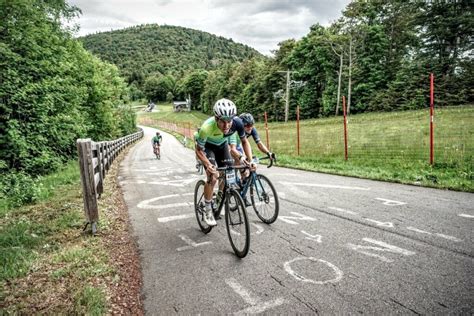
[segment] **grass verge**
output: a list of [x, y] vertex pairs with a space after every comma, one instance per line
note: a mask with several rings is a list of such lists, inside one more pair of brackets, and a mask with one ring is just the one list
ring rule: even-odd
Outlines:
[[141, 283], [141, 278], [137, 252], [129, 230], [128, 217], [116, 180], [116, 176], [119, 163], [124, 154], [122, 153], [111, 168], [105, 180], [104, 193], [99, 201], [100, 222], [98, 235], [92, 236], [82, 231], [85, 221], [80, 180], [77, 161], [70, 161], [63, 169], [40, 180], [42, 190], [37, 203], [16, 208], [4, 208], [2, 212], [0, 235], [1, 264], [0, 279], [0, 309], [6, 313], [29, 314], [33, 313], [58, 314], [78, 314], [99, 315], [115, 313], [126, 314], [142, 314], [142, 308], [139, 296]]
[[[423, 110], [383, 113], [371, 113], [349, 116], [348, 121], [348, 160], [344, 161], [343, 119], [339, 117], [305, 120], [300, 122], [300, 154], [297, 153], [296, 122], [273, 122], [268, 124], [270, 149], [277, 154], [279, 166], [349, 176], [445, 189], [474, 192], [474, 113], [474, 106], [466, 106], [439, 108], [435, 110], [434, 157], [434, 166], [429, 165], [429, 110]], [[144, 113], [139, 115], [138, 120], [143, 123], [161, 121], [176, 123], [188, 122], [192, 126], [199, 126], [208, 116], [199, 112], [173, 112], [171, 105], [160, 105], [160, 111], [155, 113]], [[263, 142], [267, 144], [267, 138], [263, 123], [259, 122], [256, 126]], [[255, 154], [258, 150], [252, 140], [251, 142]], [[175, 131], [171, 131], [175, 136], [179, 134]], [[155, 125], [153, 127], [163, 128], [163, 126]], [[183, 136], [177, 136], [181, 142]]]

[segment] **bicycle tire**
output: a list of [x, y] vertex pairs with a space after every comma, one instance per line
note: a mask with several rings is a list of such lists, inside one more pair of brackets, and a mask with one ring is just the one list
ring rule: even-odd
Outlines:
[[[250, 190], [251, 203], [254, 210], [256, 214], [262, 222], [267, 224], [271, 224], [275, 222], [278, 217], [279, 211], [279, 201], [277, 193], [273, 185], [269, 179], [265, 176], [261, 174], [257, 174], [256, 177], [255, 182], [251, 185]], [[271, 200], [270, 190], [274, 198], [274, 206], [271, 206]], [[258, 185], [262, 188], [262, 192], [258, 192], [257, 185]]]
[[[212, 229], [212, 226], [209, 226], [204, 220], [204, 189], [205, 181], [203, 180], [199, 180], [196, 184], [194, 192], [194, 208], [196, 216], [197, 221], [200, 228], [205, 234], [209, 233]], [[202, 192], [200, 192], [201, 188], [202, 186]]]
[[[250, 226], [243, 200], [239, 193], [234, 189], [229, 189], [225, 197], [225, 205], [226, 209], [225, 219], [228, 236], [230, 242], [233, 250], [237, 257], [242, 258], [246, 256], [250, 248]], [[230, 206], [231, 202], [235, 202], [236, 206], [232, 212]], [[242, 237], [240, 241], [237, 241], [236, 237]], [[239, 230], [235, 229], [238, 224]]]

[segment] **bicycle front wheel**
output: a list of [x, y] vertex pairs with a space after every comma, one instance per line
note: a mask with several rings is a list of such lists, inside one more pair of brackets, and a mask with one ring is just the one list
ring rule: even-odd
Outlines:
[[240, 258], [246, 257], [250, 247], [250, 227], [244, 203], [239, 193], [235, 189], [231, 189], [226, 193], [225, 202], [225, 211], [226, 209], [225, 219], [228, 235], [230, 242], [235, 254]]
[[250, 189], [251, 202], [255, 212], [262, 222], [267, 224], [271, 224], [276, 221], [279, 213], [279, 201], [277, 193], [273, 185], [267, 177], [258, 173], [255, 180]]
[[212, 226], [209, 226], [204, 220], [205, 203], [204, 200], [204, 189], [205, 181], [203, 180], [199, 180], [196, 184], [194, 194], [194, 207], [197, 221], [200, 228], [205, 234], [209, 233], [212, 229]]

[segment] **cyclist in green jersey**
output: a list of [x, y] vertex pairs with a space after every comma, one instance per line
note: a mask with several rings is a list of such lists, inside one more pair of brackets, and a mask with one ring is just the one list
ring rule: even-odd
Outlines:
[[157, 131], [155, 136], [152, 138], [152, 142], [153, 150], [155, 154], [160, 155], [160, 148], [162, 140], [162, 136], [161, 136], [159, 131]]
[[206, 213], [204, 217], [205, 222], [210, 226], [216, 225], [212, 210], [212, 196], [214, 187], [217, 181], [218, 175], [216, 167], [233, 166], [233, 160], [228, 145], [227, 137], [237, 132], [242, 142], [242, 146], [246, 156], [239, 154], [238, 158], [242, 163], [249, 164], [252, 156], [252, 151], [249, 143], [245, 135], [245, 131], [241, 119], [235, 115], [237, 111], [234, 103], [227, 99], [220, 99], [215, 104], [213, 110], [215, 115], [207, 119], [202, 125], [196, 139], [196, 155], [203, 164], [208, 178], [204, 188], [205, 209]]

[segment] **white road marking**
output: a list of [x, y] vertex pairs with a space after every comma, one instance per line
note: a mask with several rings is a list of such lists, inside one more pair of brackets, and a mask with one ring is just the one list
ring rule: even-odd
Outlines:
[[377, 200], [383, 201], [384, 206], [385, 205], [391, 206], [395, 206], [404, 205], [408, 203], [392, 200], [381, 198], [374, 198]]
[[133, 172], [149, 172], [150, 170], [157, 171], [164, 171], [172, 169], [170, 168], [172, 167], [162, 168], [159, 169], [155, 167], [151, 167], [147, 169], [132, 169]]
[[257, 232], [254, 234], [258, 234], [257, 235], [262, 233], [264, 230], [264, 229], [261, 225], [254, 223], [250, 223], [257, 228]]
[[443, 238], [457, 242], [460, 242], [463, 241], [455, 237], [439, 233], [435, 233], [435, 235], [440, 237]]
[[280, 215], [278, 218], [280, 219], [278, 220], [282, 220], [287, 223], [294, 225], [298, 225], [299, 223], [292, 220], [292, 219], [297, 220], [316, 221], [316, 219], [296, 212], [290, 212], [290, 213], [295, 215], [298, 217], [290, 216], [284, 216]]
[[[453, 241], [457, 242], [461, 242], [462, 240], [456, 237], [439, 233], [434, 233], [434, 235], [439, 237], [447, 239]], [[407, 227], [408, 230], [414, 231], [420, 233], [431, 235], [433, 235], [433, 233], [426, 231], [421, 230], [413, 227]]]
[[319, 243], [323, 242], [322, 241], [322, 236], [320, 235], [312, 235], [302, 230], [301, 233], [305, 234], [306, 235], [310, 237], [305, 237], [305, 239], [313, 240]]
[[389, 222], [381, 222], [373, 219], [367, 218], [363, 218], [366, 220], [374, 223], [378, 226], [389, 227], [387, 228], [392, 228], [394, 227], [393, 223]]
[[378, 254], [376, 254], [365, 250], [372, 250], [385, 252], [396, 253], [401, 254], [407, 256], [413, 255], [416, 253], [402, 248], [369, 238], [363, 238], [363, 242], [364, 241], [378, 245], [379, 247], [369, 246], [355, 245], [351, 243], [347, 244], [349, 248], [365, 255], [375, 257], [383, 261], [389, 263], [394, 261]]
[[347, 210], [341, 208], [335, 207], [328, 207], [329, 209], [334, 210], [340, 212], [347, 213], [353, 215], [357, 215], [358, 213], [353, 211]]
[[136, 206], [139, 208], [158, 208], [159, 206], [148, 205], [150, 204], [150, 203], [161, 200], [171, 198], [177, 197], [180, 195], [178, 194], [173, 194], [169, 195], [157, 197], [150, 199], [145, 200], [141, 202]]
[[210, 241], [203, 242], [201, 243], [197, 243], [195, 242], [187, 236], [183, 234], [180, 234], [179, 236], [184, 242], [188, 244], [188, 246], [177, 248], [177, 251], [181, 251], [190, 249], [195, 248], [199, 246], [210, 244], [212, 244], [212, 242]]
[[312, 195], [311, 194], [304, 191], [305, 190], [300, 189], [295, 186], [288, 186], [287, 188], [293, 196], [299, 197], [305, 199], [311, 199], [312, 197]]
[[225, 280], [225, 281], [234, 291], [242, 297], [247, 304], [252, 305], [256, 305], [260, 301], [258, 297], [255, 298], [251, 296], [249, 292], [244, 288], [233, 278]]
[[330, 188], [339, 189], [358, 190], [362, 190], [366, 191], [371, 189], [370, 188], [362, 187], [333, 185], [328, 184], [324, 184], [304, 183], [300, 183], [290, 182], [280, 181], [281, 184], [291, 186], [300, 186], [313, 187]]
[[462, 214], [458, 214], [458, 216], [468, 218], [474, 218], [474, 215], [465, 214], [461, 213]]
[[245, 309], [239, 311], [234, 314], [239, 315], [245, 315], [252, 314], [261, 313], [269, 309], [276, 307], [285, 303], [285, 300], [282, 298], [278, 298], [272, 301], [263, 302], [259, 297], [254, 297], [243, 287], [233, 278], [225, 280], [225, 281], [234, 291], [242, 297], [246, 304], [251, 305], [251, 306]]
[[[284, 267], [287, 272], [292, 276], [299, 281], [311, 283], [320, 285], [330, 283], [336, 283], [340, 281], [343, 276], [343, 272], [337, 267], [331, 263], [327, 261], [321, 259], [317, 259], [312, 257], [299, 257], [284, 263]], [[291, 267], [291, 263], [301, 260], [309, 260], [315, 262], [319, 262], [325, 264], [333, 270], [335, 274], [335, 278], [328, 280], [321, 281], [317, 281], [310, 279], [306, 278], [303, 276], [295, 272]]]
[[428, 234], [431, 235], [431, 233], [426, 231], [422, 230], [412, 227], [407, 227], [407, 229], [413, 231], [424, 234]]
[[267, 310], [276, 307], [285, 303], [285, 300], [282, 298], [277, 298], [276, 300], [264, 302], [258, 305], [252, 306], [243, 310], [236, 312], [235, 315], [242, 315], [257, 314], [262, 313]]
[[163, 222], [161, 223], [167, 222], [184, 219], [191, 218], [195, 216], [195, 214], [185, 214], [181, 215], [172, 216], [157, 218], [158, 222]]

